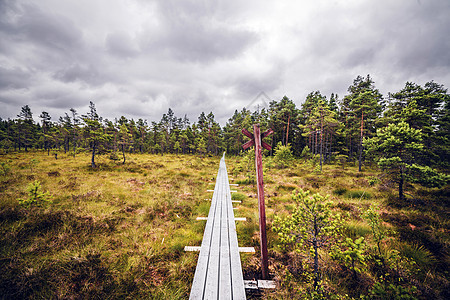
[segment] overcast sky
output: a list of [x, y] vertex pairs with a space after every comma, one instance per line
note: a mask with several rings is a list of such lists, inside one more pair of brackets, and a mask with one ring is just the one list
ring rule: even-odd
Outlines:
[[319, 89], [326, 96], [336, 92], [341, 99], [357, 76], [370, 74], [379, 90], [385, 95], [400, 90], [408, 80], [422, 85], [432, 80], [450, 89], [450, 0], [302, 0], [283, 1], [199, 0], [63, 0], [0, 0], [0, 118], [16, 118], [22, 106], [29, 104], [36, 121], [43, 110], [49, 112], [54, 122], [72, 107], [82, 114], [87, 113], [89, 101], [95, 102], [99, 115], [111, 119], [124, 115], [129, 118], [157, 121], [171, 107], [178, 117], [188, 116], [191, 122], [196, 122], [199, 114], [212, 112], [223, 126], [233, 112], [247, 106], [260, 92], [264, 92], [273, 100], [280, 100], [285, 94], [300, 107], [308, 93]]

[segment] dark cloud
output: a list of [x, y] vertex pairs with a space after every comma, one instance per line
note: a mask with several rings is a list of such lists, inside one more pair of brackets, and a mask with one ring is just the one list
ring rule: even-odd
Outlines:
[[26, 43], [32, 46], [45, 49], [53, 54], [56, 52], [66, 53], [79, 48], [82, 42], [82, 34], [73, 23], [71, 20], [61, 15], [53, 14], [43, 11], [40, 7], [35, 4], [26, 4], [19, 6], [12, 2], [8, 2], [2, 9], [2, 15], [7, 17], [8, 21], [3, 23], [0, 29], [4, 35], [8, 35], [11, 41]]
[[212, 111], [223, 125], [235, 110], [245, 107], [262, 91], [279, 101], [285, 94], [300, 106], [309, 92], [319, 90], [324, 94], [338, 93], [342, 99], [355, 76], [370, 74], [378, 88], [385, 94], [401, 89], [407, 80], [422, 84], [433, 79], [449, 88], [450, 81], [450, 40], [447, 32], [450, 27], [450, 1], [431, 0], [425, 1], [398, 0], [360, 1], [335, 0], [295, 1], [273, 1], [269, 2], [229, 0], [208, 1], [142, 0], [117, 1], [101, 0], [56, 1], [50, 0], [0, 0], [0, 118], [15, 117], [22, 106], [28, 103], [33, 111], [48, 110], [55, 118], [74, 107], [82, 114], [87, 112], [89, 101], [96, 103], [99, 113], [110, 119], [124, 115], [129, 118], [157, 120], [171, 107], [179, 117], [188, 115], [192, 122], [197, 120], [199, 113]]
[[59, 70], [55, 73], [53, 77], [58, 80], [69, 83], [78, 81], [84, 83], [88, 85], [96, 86], [101, 85], [107, 82], [107, 77], [99, 72], [94, 65], [89, 64], [89, 65], [75, 63], [75, 64], [71, 65], [64, 69]]
[[17, 67], [10, 69], [0, 66], [0, 89], [18, 89], [27, 88], [29, 84], [30, 76], [31, 78], [30, 71]]
[[209, 62], [218, 59], [228, 59], [233, 58], [240, 54], [249, 46], [258, 40], [257, 35], [253, 32], [233, 25], [214, 18], [217, 7], [210, 2], [190, 1], [177, 2], [172, 1], [159, 1], [159, 26], [157, 32], [150, 32], [145, 46], [149, 51], [155, 50], [168, 55], [172, 58], [183, 61], [202, 62]]
[[133, 57], [139, 54], [139, 50], [130, 36], [123, 32], [116, 32], [108, 34], [106, 41], [106, 47], [109, 53], [116, 56], [120, 58], [126, 58]]

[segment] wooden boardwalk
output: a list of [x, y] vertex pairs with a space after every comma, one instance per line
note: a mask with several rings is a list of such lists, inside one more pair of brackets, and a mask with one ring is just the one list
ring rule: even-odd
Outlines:
[[227, 173], [224, 154], [221, 160], [212, 199], [196, 269], [189, 299], [193, 300], [200, 299], [246, 299], [245, 290], [237, 239], [235, 222]]

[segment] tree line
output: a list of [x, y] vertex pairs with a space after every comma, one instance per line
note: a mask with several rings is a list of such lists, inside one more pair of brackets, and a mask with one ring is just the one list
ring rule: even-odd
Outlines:
[[[90, 101], [89, 110], [84, 116], [72, 108], [55, 122], [45, 110], [39, 116], [40, 122], [34, 122], [32, 111], [28, 105], [23, 106], [16, 119], [0, 120], [0, 147], [4, 151], [36, 149], [45, 149], [50, 154], [51, 149], [59, 149], [74, 155], [82, 149], [92, 152], [92, 166], [95, 167], [96, 154], [108, 153], [113, 160], [125, 159], [128, 152], [153, 153], [211, 154], [216, 155], [224, 151], [236, 155], [240, 154], [245, 139], [241, 132], [242, 128], [251, 129], [253, 123], [260, 123], [262, 130], [272, 128], [274, 133], [268, 142], [274, 148], [278, 145], [290, 146], [295, 156], [312, 157], [317, 156], [321, 165], [335, 159], [356, 162], [360, 171], [364, 163], [383, 160], [380, 166], [397, 169], [399, 182], [407, 174], [419, 171], [406, 168], [413, 165], [434, 168], [447, 169], [449, 161], [449, 120], [450, 96], [443, 85], [431, 81], [422, 86], [408, 81], [400, 91], [383, 96], [375, 86], [373, 79], [369, 75], [357, 77], [349, 87], [346, 95], [341, 99], [334, 93], [329, 98], [318, 91], [311, 92], [299, 108], [286, 95], [279, 101], [274, 100], [269, 103], [269, 107], [253, 112], [247, 109], [236, 110], [223, 128], [216, 120], [213, 113], [199, 115], [197, 121], [191, 124], [187, 117], [178, 118], [170, 107], [160, 121], [134, 120], [122, 116], [113, 120], [104, 119], [98, 114], [94, 103]], [[391, 145], [380, 146], [385, 141], [392, 141]]]

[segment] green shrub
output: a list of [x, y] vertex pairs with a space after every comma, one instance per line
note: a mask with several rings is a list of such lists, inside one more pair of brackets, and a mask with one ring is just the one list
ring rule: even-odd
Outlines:
[[377, 177], [373, 176], [369, 176], [367, 179], [370, 186], [373, 186], [379, 183], [380, 181]]
[[348, 190], [346, 188], [340, 187], [336, 189], [332, 192], [335, 195], [341, 196], [345, 194]]
[[10, 173], [10, 169], [11, 169], [9, 165], [5, 162], [1, 162], [0, 165], [0, 174], [1, 176], [5, 176], [9, 174]]
[[362, 299], [391, 299], [393, 300], [408, 299], [412, 300], [417, 299], [414, 295], [417, 291], [417, 288], [414, 286], [404, 287], [400, 285], [395, 285], [391, 283], [389, 284], [385, 282], [381, 281], [382, 282], [376, 282], [373, 287], [370, 291], [368, 297], [362, 297]]
[[340, 154], [335, 157], [339, 164], [342, 168], [343, 169], [345, 169], [346, 164], [348, 159], [348, 157], [349, 156], [345, 155]]
[[279, 168], [285, 168], [289, 166], [292, 162], [294, 159], [292, 152], [290, 143], [285, 146], [284, 147], [280, 141], [276, 146], [275, 151], [275, 157], [274, 159], [276, 163]]
[[247, 197], [243, 194], [239, 193], [232, 193], [231, 196], [232, 200], [239, 200], [241, 201], [245, 199]]
[[47, 205], [49, 203], [51, 203], [51, 197], [49, 193], [50, 192], [45, 192], [45, 193], [41, 191], [41, 185], [39, 181], [35, 180], [34, 182], [29, 184], [27, 188], [28, 195], [28, 199], [18, 199], [20, 205], [24, 206], [25, 207], [30, 207], [34, 206], [39, 207], [43, 207]]

